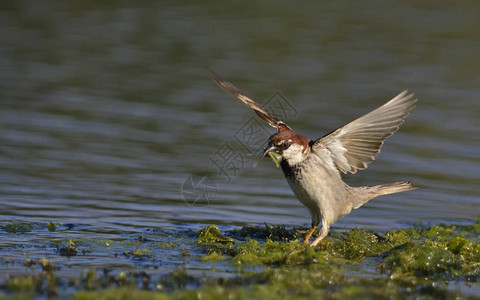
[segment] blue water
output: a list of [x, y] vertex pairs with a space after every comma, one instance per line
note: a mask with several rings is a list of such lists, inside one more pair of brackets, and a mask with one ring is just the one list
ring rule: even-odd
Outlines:
[[[0, 194], [0, 224], [26, 223], [41, 227], [26, 235], [1, 233], [0, 248], [11, 249], [26, 242], [34, 244], [53, 237], [44, 227], [49, 221], [61, 224], [71, 237], [87, 236], [101, 239], [122, 240], [153, 230], [172, 232], [197, 229], [206, 224], [223, 224], [227, 228], [248, 224], [283, 224], [289, 226], [309, 226], [309, 213], [294, 197], [279, 169], [268, 159], [259, 160], [251, 153], [263, 146], [272, 130], [255, 124], [254, 114], [211, 82], [207, 75], [207, 67], [217, 71], [262, 104], [278, 96], [290, 109], [285, 116], [289, 125], [310, 138], [317, 138], [382, 104], [406, 88], [418, 95], [418, 104], [399, 131], [387, 141], [376, 161], [366, 170], [345, 178], [350, 185], [369, 185], [408, 180], [423, 188], [415, 191], [378, 198], [339, 220], [332, 230], [361, 226], [380, 231], [420, 223], [470, 223], [480, 215], [480, 135], [480, 38], [475, 4], [457, 7], [452, 4], [413, 5], [405, 3], [347, 4], [342, 1], [285, 7], [277, 3], [266, 4], [253, 11], [244, 4], [227, 8], [211, 4], [141, 3], [137, 5], [14, 1], [0, 9]], [[260, 131], [256, 140], [247, 142], [242, 130], [250, 128]], [[231, 155], [221, 169], [217, 160], [227, 154]], [[110, 259], [98, 257], [94, 264], [109, 263]], [[17, 259], [25, 255], [20, 250], [14, 250]]]

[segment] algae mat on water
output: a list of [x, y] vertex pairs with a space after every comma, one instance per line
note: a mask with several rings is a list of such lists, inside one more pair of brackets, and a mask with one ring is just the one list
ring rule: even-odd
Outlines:
[[[150, 231], [121, 240], [72, 239], [67, 236], [63, 239], [53, 239], [30, 248], [23, 259], [5, 256], [9, 249], [0, 248], [4, 256], [0, 261], [3, 272], [9, 272], [19, 265], [27, 271], [9, 276], [0, 282], [0, 298], [30, 298], [36, 296], [62, 296], [78, 299], [186, 299], [259, 298], [263, 299], [294, 298], [340, 299], [349, 298], [477, 298], [480, 291], [480, 221], [474, 224], [458, 226], [440, 225], [425, 227], [414, 227], [377, 233], [362, 229], [355, 229], [342, 233], [333, 231], [316, 249], [300, 244], [302, 230], [280, 226], [250, 226], [221, 232], [214, 224], [204, 228], [195, 233], [187, 231], [179, 233]], [[3, 227], [5, 234], [33, 234], [37, 230], [47, 231], [51, 226], [9, 224]], [[75, 269], [77, 265], [99, 257], [112, 257], [115, 263], [100, 266], [84, 263], [84, 268]], [[47, 258], [34, 258], [37, 251], [44, 255], [51, 251]], [[62, 225], [56, 227], [61, 231]]]

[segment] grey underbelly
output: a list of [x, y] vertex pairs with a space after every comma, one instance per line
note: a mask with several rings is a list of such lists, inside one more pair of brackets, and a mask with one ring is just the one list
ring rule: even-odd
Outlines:
[[317, 218], [325, 220], [329, 223], [335, 222], [337, 218], [350, 212], [351, 208], [349, 188], [341, 179], [339, 175], [331, 174], [322, 174], [319, 170], [315, 170], [314, 174], [307, 169], [299, 175], [298, 178], [286, 178], [289, 184], [299, 201], [309, 209], [314, 219]]

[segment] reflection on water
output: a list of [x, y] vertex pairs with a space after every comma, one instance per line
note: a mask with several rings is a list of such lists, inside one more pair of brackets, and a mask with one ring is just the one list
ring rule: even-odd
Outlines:
[[[152, 227], [166, 230], [193, 229], [205, 223], [238, 225], [263, 222], [298, 226], [310, 224], [308, 212], [293, 196], [280, 171], [268, 160], [255, 160], [235, 139], [235, 135], [254, 115], [207, 79], [206, 67], [216, 70], [263, 104], [278, 90], [299, 113], [288, 123], [310, 138], [317, 138], [376, 107], [407, 87], [419, 97], [418, 105], [399, 132], [387, 141], [379, 158], [368, 169], [346, 179], [351, 185], [371, 185], [409, 179], [424, 189], [377, 198], [332, 226], [337, 230], [358, 225], [382, 230], [408, 223], [468, 222], [480, 215], [478, 180], [480, 176], [480, 100], [480, 41], [477, 16], [472, 8], [416, 7], [405, 4], [377, 3], [375, 8], [343, 6], [340, 1], [290, 9], [269, 5], [252, 12], [248, 6], [225, 10], [213, 4], [185, 6], [146, 3], [137, 7], [90, 3], [77, 6], [53, 2], [14, 2], [1, 8], [0, 85], [0, 198], [2, 222], [74, 223], [79, 229], [115, 238], [118, 233], [130, 233]], [[195, 205], [184, 199], [184, 183], [191, 175], [210, 180], [216, 188], [209, 204]], [[245, 158], [228, 181], [212, 162], [211, 157], [228, 141]]]

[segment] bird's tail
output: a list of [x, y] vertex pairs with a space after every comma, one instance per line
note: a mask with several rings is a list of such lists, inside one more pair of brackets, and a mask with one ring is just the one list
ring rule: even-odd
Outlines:
[[420, 187], [414, 185], [409, 182], [396, 182], [394, 183], [386, 184], [374, 186], [366, 187], [360, 187], [354, 188], [357, 192], [355, 193], [355, 197], [353, 201], [353, 210], [358, 208], [367, 202], [371, 199], [379, 196], [407, 191], [414, 190]]
[[382, 195], [397, 193], [412, 190], [420, 188], [419, 187], [412, 184], [408, 181], [404, 182], [397, 182], [393, 183], [374, 186], [368, 188], [368, 191], [372, 198], [375, 197]]

